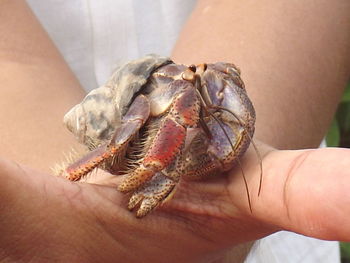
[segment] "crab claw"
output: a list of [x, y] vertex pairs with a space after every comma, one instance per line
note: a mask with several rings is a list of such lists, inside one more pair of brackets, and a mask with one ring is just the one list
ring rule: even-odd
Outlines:
[[173, 180], [167, 177], [160, 172], [153, 176], [151, 180], [144, 184], [144, 186], [135, 192], [131, 197], [129, 201], [128, 208], [130, 210], [134, 209], [138, 205], [140, 205], [135, 215], [139, 218], [143, 217], [153, 210], [157, 206], [169, 200], [173, 193], [174, 188], [176, 184]]

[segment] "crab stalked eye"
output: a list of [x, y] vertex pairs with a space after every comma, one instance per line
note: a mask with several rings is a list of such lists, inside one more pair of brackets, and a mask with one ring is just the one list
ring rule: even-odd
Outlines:
[[196, 66], [192, 64], [192, 66], [191, 64], [188, 68], [194, 73], [196, 72]]
[[208, 64], [205, 63], [197, 65], [197, 73], [200, 75], [204, 73], [207, 69], [207, 65]]
[[203, 71], [206, 71], [207, 67], [207, 64], [205, 63], [202, 64], [203, 68]]

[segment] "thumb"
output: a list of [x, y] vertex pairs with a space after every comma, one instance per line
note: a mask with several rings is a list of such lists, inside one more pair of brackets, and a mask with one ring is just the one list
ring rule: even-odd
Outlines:
[[254, 207], [254, 216], [267, 223], [275, 225], [281, 228], [317, 238], [333, 240], [350, 241], [350, 222], [347, 217], [350, 213], [350, 193], [348, 189], [350, 185], [350, 150], [338, 148], [323, 148], [325, 149], [288, 151], [272, 151], [263, 159], [264, 175], [261, 195], [253, 199]]

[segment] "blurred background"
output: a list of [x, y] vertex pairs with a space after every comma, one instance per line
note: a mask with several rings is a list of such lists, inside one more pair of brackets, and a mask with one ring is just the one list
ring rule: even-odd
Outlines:
[[[327, 147], [341, 147], [350, 148], [350, 81], [346, 88], [343, 96], [333, 120], [332, 124], [330, 128], [326, 137]], [[341, 253], [341, 257], [342, 263], [350, 263], [350, 243], [342, 242], [340, 243]]]

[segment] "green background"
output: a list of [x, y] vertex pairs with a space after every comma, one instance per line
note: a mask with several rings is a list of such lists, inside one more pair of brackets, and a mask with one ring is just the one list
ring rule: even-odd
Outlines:
[[[342, 99], [339, 105], [331, 126], [326, 137], [327, 146], [332, 147], [341, 147], [350, 148], [350, 82], [345, 91]], [[350, 263], [350, 243], [342, 242], [340, 243], [342, 263]]]

